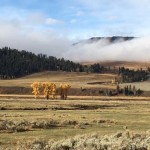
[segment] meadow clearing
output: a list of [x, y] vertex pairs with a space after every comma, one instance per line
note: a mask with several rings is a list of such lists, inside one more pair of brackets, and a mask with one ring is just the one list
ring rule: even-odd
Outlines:
[[[127, 131], [144, 134], [150, 130], [150, 97], [137, 97], [115, 96], [111, 97], [107, 96], [101, 96], [87, 95], [83, 96], [73, 95], [69, 95], [67, 100], [60, 100], [59, 94], [57, 100], [45, 100], [43, 96], [35, 100], [33, 94], [21, 94], [21, 90], [19, 94], [5, 94], [1, 93], [0, 98], [0, 149], [16, 149], [18, 145], [26, 145], [31, 143], [36, 140], [47, 141], [51, 140], [56, 141], [64, 139], [72, 138], [75, 136], [89, 135], [96, 134], [101, 135], [101, 136], [106, 134], [109, 135], [113, 134], [117, 132], [122, 132]], [[103, 88], [115, 88], [115, 86], [111, 84], [111, 80], [116, 76], [112, 74], [91, 74], [83, 73], [47, 72], [35, 74], [23, 78], [12, 80], [0, 80], [0, 87], [25, 87], [30, 88], [30, 84], [36, 81], [42, 82], [47, 81], [55, 82], [59, 86], [60, 83], [69, 83], [72, 88]], [[86, 84], [88, 83], [92, 83], [97, 82], [100, 84]]]

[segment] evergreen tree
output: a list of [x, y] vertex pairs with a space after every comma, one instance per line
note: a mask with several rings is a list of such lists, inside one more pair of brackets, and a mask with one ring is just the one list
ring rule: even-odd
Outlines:
[[64, 58], [58, 59], [56, 57], [50, 56], [48, 58], [48, 56], [44, 54], [40, 54], [36, 55], [34, 53], [28, 52], [24, 50], [20, 51], [6, 47], [0, 49], [0, 78], [3, 79], [10, 79], [19, 77], [27, 75], [33, 73], [43, 71], [48, 71], [46, 70], [53, 71], [61, 70], [63, 71], [67, 71], [71, 72], [72, 71], [76, 71], [78, 67], [79, 69], [79, 71], [84, 71], [83, 66], [77, 63], [71, 62], [73, 61], [65, 60]]

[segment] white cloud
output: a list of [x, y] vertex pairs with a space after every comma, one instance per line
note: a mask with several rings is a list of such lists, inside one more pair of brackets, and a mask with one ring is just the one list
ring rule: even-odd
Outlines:
[[144, 37], [146, 38], [137, 38], [133, 40], [124, 42], [117, 42], [112, 44], [107, 40], [101, 40], [97, 42], [92, 43], [88, 43], [84, 42], [71, 47], [71, 49], [65, 53], [64, 52], [64, 57], [75, 61], [96, 61], [115, 60], [115, 61], [118, 60], [124, 61], [122, 60], [133, 61], [149, 61], [150, 59], [150, 38], [148, 37]]
[[15, 24], [12, 22], [0, 22], [0, 47], [8, 46], [9, 47], [18, 49], [22, 50], [22, 49], [34, 52], [35, 53], [42, 53], [53, 56], [60, 57], [64, 57], [64, 58], [76, 61], [91, 61], [114, 60], [122, 60], [137, 61], [135, 60], [149, 61], [150, 59], [150, 39], [149, 37], [137, 38], [133, 40], [129, 41], [111, 44], [108, 40], [100, 40], [99, 42], [91, 43], [84, 42], [76, 45], [74, 46], [71, 44], [74, 43], [65, 37], [67, 36], [62, 36], [65, 34], [60, 34], [60, 32], [57, 32], [53, 30], [47, 29], [41, 30], [33, 28], [32, 26], [29, 28], [24, 27], [19, 21], [16, 21]]
[[46, 19], [46, 17], [44, 16], [45, 15], [39, 12], [35, 12], [30, 14], [29, 14], [25, 20], [26, 20], [26, 24], [44, 24]]
[[53, 30], [48, 29], [42, 30], [36, 29], [31, 26], [27, 28], [21, 25], [19, 26], [15, 26], [9, 22], [10, 23], [1, 23], [0, 21], [0, 47], [9, 46], [7, 47], [15, 48], [20, 50], [24, 50], [31, 51], [37, 54], [38, 53], [42, 53], [54, 56], [61, 57], [61, 56], [68, 48], [70, 44], [70, 41], [59, 33]]
[[[80, 44], [75, 46], [71, 46], [72, 43], [71, 38], [78, 37], [80, 40], [84, 37], [89, 38], [92, 36], [102, 36], [123, 35], [127, 36], [134, 35], [139, 36], [150, 35], [150, 26], [149, 28], [150, 21], [149, 17], [150, 9], [150, 5], [149, 0], [121, 0], [123, 1], [116, 0], [112, 1], [108, 0], [74, 0], [74, 8], [67, 10], [68, 6], [72, 6], [72, 2], [68, 3], [64, 3], [64, 8], [62, 12], [61, 9], [57, 16], [62, 19], [60, 20], [51, 17], [57, 10], [50, 11], [46, 13], [44, 8], [37, 13], [35, 9], [31, 10], [19, 8], [5, 7], [1, 8], [0, 20], [0, 47], [8, 46], [19, 49], [23, 49], [37, 53], [45, 53], [49, 55], [53, 55], [59, 57], [63, 57], [77, 61], [85, 61], [116, 60], [150, 60], [150, 38], [141, 38], [126, 42], [111, 44], [107, 41], [103, 40], [96, 43], [88, 44]], [[63, 20], [67, 20], [64, 24]], [[69, 40], [67, 37], [71, 37]]]
[[30, 14], [26, 17], [25, 22], [25, 24], [30, 25], [36, 26], [37, 24], [37, 26], [39, 25], [43, 26], [42, 25], [44, 26], [45, 25], [56, 25], [57, 24], [58, 25], [64, 23], [60, 20], [56, 20], [58, 19], [48, 17], [48, 19], [43, 13], [39, 12], [35, 12]]
[[46, 24], [50, 25], [62, 23], [61, 21], [53, 18], [47, 18], [45, 22]]

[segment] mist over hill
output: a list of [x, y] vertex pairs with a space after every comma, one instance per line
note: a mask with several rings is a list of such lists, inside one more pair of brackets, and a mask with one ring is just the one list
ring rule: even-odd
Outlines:
[[112, 37], [93, 37], [89, 39], [85, 40], [82, 40], [73, 44], [64, 54], [63, 57], [70, 59], [74, 61], [81, 62], [88, 61], [92, 62], [99, 61], [149, 61], [150, 59], [150, 38], [148, 37], [137, 38], [133, 37], [128, 37], [114, 36]]
[[[32, 38], [27, 36], [23, 38], [22, 35], [13, 36], [13, 38], [12, 39], [9, 35], [6, 39], [1, 38], [0, 41], [0, 47], [5, 47], [5, 46], [20, 50], [24, 49], [34, 53], [37, 54], [41, 53], [49, 56], [53, 56], [59, 58], [65, 58], [65, 59], [77, 62], [90, 62], [111, 61], [150, 61], [150, 37], [143, 37], [123, 36], [101, 37], [92, 37], [88, 39], [78, 40], [71, 40], [63, 36], [63, 37], [59, 36], [55, 33], [49, 33], [46, 37], [44, 33], [39, 33], [35, 35], [32, 32], [32, 36], [36, 37], [36, 36], [40, 38], [36, 38], [30, 39]], [[51, 38], [47, 38], [50, 36], [51, 34]]]
[[136, 37], [122, 36], [114, 36], [110, 37], [92, 37], [88, 39], [79, 41], [79, 42], [72, 44], [75, 45], [85, 43], [85, 44], [88, 43], [86, 44], [90, 43], [88, 44], [98, 42], [101, 40], [106, 40], [110, 42], [110, 44], [122, 42], [131, 40], [135, 38]]

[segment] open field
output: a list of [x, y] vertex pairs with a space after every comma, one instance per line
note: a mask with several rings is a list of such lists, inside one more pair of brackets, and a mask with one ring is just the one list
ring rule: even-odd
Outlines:
[[71, 89], [69, 91], [69, 95], [99, 95], [99, 90], [102, 89], [114, 89], [117, 87], [116, 86], [111, 84], [111, 81], [117, 76], [113, 74], [94, 74], [84, 73], [70, 72], [54, 71], [52, 72], [48, 71], [46, 72], [36, 73], [22, 78], [10, 80], [0, 80], [0, 94], [25, 94], [32, 95], [32, 93], [31, 84], [34, 82], [45, 82], [50, 81], [48, 82], [53, 82], [56, 84], [58, 91], [57, 90], [58, 95], [60, 92], [59, 90], [60, 84], [64, 83], [68, 83], [71, 85]]
[[[111, 80], [115, 78], [117, 76], [113, 74], [99, 74], [85, 73], [78, 72], [80, 73], [72, 72], [65, 72], [59, 71], [61, 72], [55, 71], [51, 72], [49, 71], [45, 71], [47, 72], [36, 73], [22, 78], [11, 80], [0, 80], [0, 86], [19, 87], [30, 87], [31, 83], [36, 82], [44, 82], [46, 81], [55, 82], [57, 85], [58, 86], [62, 83], [66, 82], [70, 84], [73, 87], [71, 88], [89, 87], [98, 87], [99, 85], [100, 84], [92, 85], [86, 83], [96, 82], [100, 82], [111, 83]], [[106, 86], [111, 86], [110, 84], [108, 85], [107, 84], [105, 85], [102, 84], [101, 86], [108, 87]]]
[[[148, 61], [104, 61], [100, 62], [96, 62], [94, 63], [99, 63], [104, 66], [108, 67], [108, 66], [112, 68], [114, 67], [119, 68], [119, 67], [123, 67], [136, 70], [141, 68], [144, 69], [148, 69], [146, 68], [150, 67], [150, 62]], [[90, 65], [93, 63], [89, 62], [84, 62], [81, 64], [86, 65]]]
[[89, 134], [96, 133], [101, 135], [114, 133], [118, 131], [124, 131], [128, 129], [135, 132], [142, 132], [144, 133], [150, 129], [150, 100], [146, 98], [136, 101], [136, 99], [122, 100], [116, 99], [112, 100], [107, 97], [107, 100], [100, 97], [95, 100], [90, 100], [90, 97], [84, 100], [76, 99], [75, 98], [66, 100], [49, 100], [39, 99], [35, 100], [34, 98], [8, 97], [4, 96], [0, 98], [0, 135], [0, 142], [3, 148], [12, 146], [15, 147], [18, 141], [24, 143], [28, 141], [32, 141], [38, 138], [41, 138], [45, 140], [53, 139], [54, 141], [72, 137], [76, 135], [83, 134]]
[[[56, 83], [58, 89], [61, 83], [68, 83], [71, 85], [71, 89], [75, 89], [78, 90], [77, 94], [74, 94], [74, 92], [71, 92], [71, 95], [75, 95], [79, 94], [82, 95], [80, 90], [82, 89], [86, 89], [87, 93], [91, 92], [87, 90], [94, 89], [98, 90], [97, 91], [101, 89], [116, 89], [116, 85], [111, 84], [111, 81], [115, 79], [116, 75], [114, 74], [100, 74], [84, 73], [80, 73], [68, 72], [70, 73], [64, 72], [55, 72], [46, 71], [48, 72], [37, 73], [30, 75], [27, 76], [22, 78], [10, 80], [0, 80], [0, 94], [8, 94], [6, 93], [13, 94], [32, 94], [30, 85], [34, 82], [43, 82], [48, 81]], [[150, 80], [147, 81], [134, 83], [131, 83], [131, 85], [135, 85], [137, 87], [135, 88], [140, 88], [141, 90], [149, 92], [150, 90]], [[126, 83], [128, 84], [120, 84], [121, 87], [124, 87], [126, 85], [130, 85], [130, 83]], [[89, 94], [84, 94], [84, 95], [88, 95]]]
[[107, 62], [102, 62], [101, 61], [102, 65], [107, 66], [119, 68], [117, 67], [123, 67], [136, 70], [138, 69], [142, 69], [140, 68], [144, 69], [148, 69], [146, 68], [150, 67], [150, 62], [146, 61], [145, 62], [143, 61], [130, 61], [132, 62], [128, 61], [105, 61]]
[[[110, 97], [106, 96], [90, 95], [69, 95], [68, 100], [60, 100], [59, 95], [57, 100], [45, 100], [43, 96], [38, 99], [34, 99], [34, 96], [29, 92], [32, 92], [30, 87], [31, 83], [36, 81], [41, 82], [48, 81], [55, 82], [58, 86], [62, 83], [68, 83], [72, 86], [70, 88], [85, 89], [96, 89], [107, 88], [114, 89], [117, 87], [110, 82], [116, 77], [112, 74], [92, 74], [82, 73], [50, 72], [44, 72], [42, 73], [38, 73], [24, 77], [19, 79], [9, 80], [0, 80], [1, 93], [0, 94], [0, 149], [4, 150], [8, 148], [15, 149], [18, 145], [25, 145], [37, 140], [38, 141], [50, 141], [48, 140], [58, 141], [63, 139], [72, 138], [75, 136], [79, 136], [82, 140], [82, 134], [91, 136], [94, 132], [95, 133], [101, 136], [106, 134], [108, 135], [113, 134], [117, 132], [125, 132], [128, 130], [132, 132], [141, 133], [145, 133], [150, 130], [150, 97], [136, 97], [114, 96]], [[145, 82], [135, 83], [141, 87], [146, 88], [149, 92], [149, 81]], [[17, 88], [28, 88], [28, 94], [22, 93], [22, 90]], [[9, 88], [13, 89], [11, 94], [7, 94], [9, 91]], [[1, 91], [5, 88], [8, 88], [7, 91]], [[15, 94], [15, 90], [21, 90], [16, 92], [20, 94]]]

